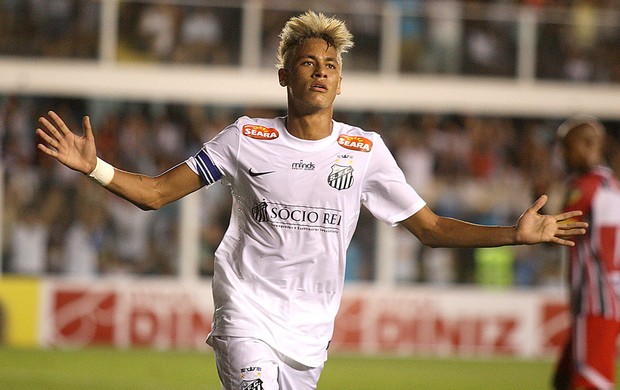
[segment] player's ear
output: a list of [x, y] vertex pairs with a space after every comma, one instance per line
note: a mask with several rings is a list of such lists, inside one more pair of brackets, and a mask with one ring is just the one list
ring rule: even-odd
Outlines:
[[286, 69], [282, 68], [281, 67], [278, 71], [279, 84], [283, 87], [287, 86], [287, 77], [288, 73]]
[[341, 87], [342, 81], [342, 77], [340, 77], [338, 83], [337, 88], [337, 92], [336, 90], [337, 95], [340, 95], [341, 93]]

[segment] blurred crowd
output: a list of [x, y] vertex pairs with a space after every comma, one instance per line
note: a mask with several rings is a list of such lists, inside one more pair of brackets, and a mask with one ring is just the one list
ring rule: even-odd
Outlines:
[[[120, 0], [112, 31], [102, 27], [103, 0], [0, 0], [0, 56], [43, 57], [98, 60], [102, 39], [113, 39], [117, 61], [243, 66], [243, 38], [254, 44], [254, 37], [244, 31], [263, 31], [258, 41], [262, 46], [252, 66], [273, 66], [277, 36], [284, 22], [291, 16], [310, 8], [339, 16], [346, 21], [355, 37], [356, 47], [349, 56], [348, 69], [360, 71], [378, 71], [384, 62], [391, 62], [382, 46], [382, 36], [390, 34], [383, 19], [384, 4], [391, 4], [400, 14], [400, 50], [397, 61], [398, 72], [520, 77], [519, 64], [524, 63], [522, 50], [531, 51], [524, 55], [535, 59], [532, 72], [535, 78], [584, 82], [620, 82], [620, 0], [505, 0], [501, 1], [413, 0], [358, 0], [354, 2], [336, 2], [324, 0], [266, 0], [259, 3], [263, 12], [252, 13], [249, 0], [186, 2]], [[533, 11], [534, 19], [522, 18], [524, 9]], [[534, 46], [528, 46], [528, 39], [534, 40]], [[101, 37], [102, 31], [107, 31], [108, 37]]]
[[[242, 114], [258, 117], [283, 115], [278, 111], [247, 107], [226, 107], [0, 96], [0, 141], [4, 180], [4, 194], [2, 252], [2, 272], [32, 275], [53, 274], [86, 277], [110, 275], [174, 275], [178, 271], [180, 220], [179, 202], [146, 213], [100, 188], [82, 175], [71, 171], [36, 150], [37, 118], [50, 109], [56, 110], [73, 130], [81, 131], [81, 117], [87, 113], [91, 116], [100, 156], [119, 168], [149, 174], [157, 174], [181, 162], [198, 151], [202, 144]], [[336, 119], [379, 132], [393, 152], [409, 181], [437, 213], [487, 224], [512, 224], [540, 193], [548, 193], [552, 200], [544, 211], [556, 212], [562, 200], [562, 183], [565, 178], [554, 137], [556, 127], [562, 119], [505, 118], [413, 113], [337, 112]], [[543, 286], [561, 283], [561, 262], [558, 248], [553, 246], [516, 247], [463, 250], [424, 248], [408, 233], [398, 230], [395, 278], [402, 283], [424, 282], [438, 284], [471, 283], [507, 286]], [[217, 184], [198, 193], [201, 198], [200, 217], [200, 274], [205, 277], [212, 275], [214, 251], [228, 224], [231, 197], [223, 185]], [[364, 210], [348, 254], [347, 279], [352, 280], [374, 280], [375, 262], [380, 261], [375, 252], [377, 221]], [[607, 147], [610, 164], [620, 172], [620, 122], [606, 122], [610, 136]]]
[[[383, 71], [390, 58], [383, 58], [382, 37], [388, 34], [384, 5], [392, 5], [400, 14], [398, 72], [511, 77], [521, 77], [523, 42], [532, 39], [533, 78], [581, 82], [619, 83], [620, 79], [620, 0], [505, 0], [501, 1], [411, 0], [360, 0], [353, 2], [318, 0], [266, 0], [257, 3], [246, 0], [164, 1], [120, 0], [112, 20], [102, 20], [111, 3], [100, 0], [0, 0], [0, 58], [44, 58], [100, 61], [102, 41], [112, 39], [117, 62], [273, 67], [280, 29], [289, 17], [310, 8], [343, 18], [354, 34], [356, 47], [346, 58], [346, 71]], [[91, 114], [101, 157], [120, 168], [154, 175], [192, 156], [202, 144], [241, 115], [273, 117], [285, 113], [261, 108], [182, 105], [0, 95], [0, 153], [4, 187], [2, 254], [2, 272], [32, 275], [52, 274], [80, 276], [125, 275], [174, 275], [179, 271], [179, 203], [151, 212], [143, 212], [37, 152], [34, 131], [38, 118], [51, 108], [59, 112], [72, 129], [80, 129], [82, 115]], [[481, 223], [510, 224], [543, 192], [553, 197], [546, 211], [556, 212], [561, 201], [564, 173], [554, 140], [555, 128], [562, 119], [510, 118], [414, 113], [338, 112], [335, 119], [380, 132], [391, 148], [409, 180], [437, 213]], [[395, 278], [401, 283], [424, 282], [438, 284], [471, 283], [498, 285], [546, 286], [560, 283], [561, 271], [558, 248], [546, 246], [463, 250], [423, 248], [405, 232], [398, 230]], [[231, 196], [218, 184], [202, 192], [201, 225], [200, 275], [212, 275], [214, 250], [227, 228]], [[373, 217], [364, 211], [348, 254], [348, 280], [375, 280], [376, 223]], [[610, 121], [609, 162], [620, 172], [620, 126]], [[252, 61], [242, 50], [254, 38], [261, 46]], [[247, 31], [262, 31], [261, 37], [253, 37]]]

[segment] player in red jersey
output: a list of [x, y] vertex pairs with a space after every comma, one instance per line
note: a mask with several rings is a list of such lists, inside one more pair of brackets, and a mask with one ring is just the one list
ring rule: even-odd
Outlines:
[[605, 129], [598, 119], [587, 116], [578, 116], [569, 119], [559, 127], [558, 132], [567, 169], [571, 175], [565, 205], [565, 211], [582, 210], [581, 220], [589, 222], [590, 229], [585, 235], [575, 239], [576, 245], [569, 249], [569, 274], [571, 322], [570, 335], [557, 366], [553, 382], [555, 389], [613, 389], [617, 336], [620, 329], [620, 182], [613, 174], [611, 169], [602, 165], [604, 159]]

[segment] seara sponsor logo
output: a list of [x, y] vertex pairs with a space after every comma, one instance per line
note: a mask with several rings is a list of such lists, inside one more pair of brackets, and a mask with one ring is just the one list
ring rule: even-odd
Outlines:
[[243, 135], [255, 139], [266, 140], [270, 140], [275, 139], [279, 137], [279, 132], [274, 128], [268, 128], [264, 126], [258, 125], [244, 125], [242, 131]]
[[338, 144], [343, 147], [347, 149], [365, 152], [370, 152], [373, 146], [373, 142], [365, 137], [344, 135], [340, 135], [338, 139]]

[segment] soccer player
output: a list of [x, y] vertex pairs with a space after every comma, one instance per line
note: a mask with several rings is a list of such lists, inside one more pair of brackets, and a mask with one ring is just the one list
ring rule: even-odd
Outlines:
[[537, 213], [547, 201], [544, 195], [522, 215], [515, 226], [492, 227], [476, 225], [435, 215], [405, 180], [402, 172], [379, 135], [333, 120], [334, 100], [341, 91], [342, 54], [353, 46], [352, 37], [342, 21], [309, 11], [288, 21], [282, 30], [278, 56], [278, 83], [287, 90], [287, 116], [268, 119], [241, 117], [210, 140], [192, 157], [155, 177], [120, 170], [98, 158], [89, 117], [83, 119], [84, 136], [76, 136], [55, 112], [41, 118], [37, 133], [43, 141], [39, 146], [41, 151], [73, 169], [88, 175], [108, 190], [146, 210], [159, 208], [205, 186], [221, 180], [233, 193], [231, 224], [217, 250], [212, 287], [215, 307], [212, 330], [207, 341], [214, 349], [218, 373], [224, 389], [315, 389], [324, 364], [344, 285], [346, 249], [353, 235], [362, 203], [379, 219], [391, 225], [401, 224], [426, 245], [458, 247], [496, 246], [548, 242], [572, 246], [568, 236], [585, 233], [586, 222], [565, 222], [581, 213], [574, 211], [552, 216]]
[[569, 249], [568, 283], [570, 290], [570, 306], [571, 320], [570, 335], [558, 363], [553, 382], [556, 389], [614, 389], [614, 379], [617, 337], [620, 327], [620, 182], [613, 174], [611, 169], [602, 165], [604, 159], [605, 129], [598, 119], [588, 116], [578, 116], [567, 119], [558, 129], [558, 138], [561, 143], [566, 167], [571, 174], [564, 211], [580, 210], [584, 213], [580, 219], [589, 223], [590, 228], [587, 234], [575, 240], [576, 245]]

